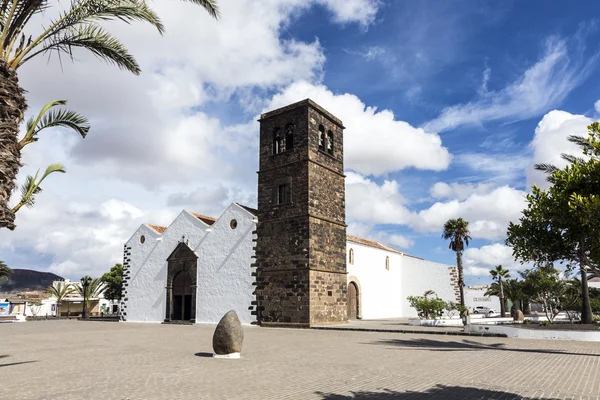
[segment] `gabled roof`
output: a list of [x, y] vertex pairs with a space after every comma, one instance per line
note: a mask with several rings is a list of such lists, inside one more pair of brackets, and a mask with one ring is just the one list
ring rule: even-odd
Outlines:
[[211, 217], [196, 213], [190, 212], [189, 213], [209, 226], [214, 224], [217, 220], [216, 218]]
[[258, 216], [258, 210], [254, 209], [255, 208], [248, 207], [236, 202], [237, 205], [243, 208], [255, 216]]
[[381, 243], [350, 235], [347, 235], [347, 241], [356, 243], [375, 248], [386, 251], [392, 252], [410, 257], [421, 259], [418, 257], [412, 256], [402, 251], [391, 246], [386, 245]]
[[167, 228], [167, 227], [156, 225], [149, 224], [145, 224], [146, 226], [150, 228], [157, 233], [161, 235], [162, 235]]

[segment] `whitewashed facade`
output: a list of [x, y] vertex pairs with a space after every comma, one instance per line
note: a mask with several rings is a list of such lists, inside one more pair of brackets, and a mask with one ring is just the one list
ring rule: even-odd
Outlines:
[[[216, 323], [228, 310], [235, 310], [243, 324], [252, 324], [256, 319], [252, 312], [254, 302], [253, 251], [257, 220], [255, 211], [233, 202], [218, 219], [184, 211], [167, 227], [144, 224], [140, 226], [125, 245], [124, 265], [125, 269], [125, 287], [122, 305], [122, 320], [129, 322], [164, 322], [169, 315], [178, 314], [175, 319], [190, 320], [196, 323]], [[406, 254], [399, 250], [373, 241], [347, 236], [347, 275], [348, 285], [354, 285], [356, 296], [348, 307], [356, 307], [353, 317], [365, 319], [391, 318], [416, 316], [416, 311], [409, 306], [406, 296], [421, 295], [427, 290], [434, 290], [438, 296], [446, 300], [456, 301], [456, 267], [431, 262]], [[169, 269], [178, 261], [171, 256], [179, 251], [187, 252], [187, 259], [196, 261], [185, 270], [196, 272], [191, 286], [196, 288], [193, 294], [182, 294], [178, 301], [174, 282], [177, 278], [169, 277]], [[177, 310], [190, 299], [195, 306], [193, 314], [186, 315], [186, 311]]]

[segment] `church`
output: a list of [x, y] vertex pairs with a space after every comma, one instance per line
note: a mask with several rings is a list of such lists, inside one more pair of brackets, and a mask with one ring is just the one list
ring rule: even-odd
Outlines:
[[254, 209], [234, 202], [216, 218], [183, 210], [168, 227], [146, 224], [141, 225], [124, 246], [124, 291], [121, 307], [121, 321], [168, 323], [216, 323], [228, 310], [235, 310], [243, 324], [298, 327], [345, 323], [349, 320], [391, 318], [416, 316], [416, 311], [410, 307], [406, 298], [430, 290], [446, 301], [458, 301], [458, 275], [456, 267], [427, 261], [381, 243], [347, 235], [345, 219], [345, 186], [342, 121], [309, 99], [261, 115], [258, 181], [258, 208]]

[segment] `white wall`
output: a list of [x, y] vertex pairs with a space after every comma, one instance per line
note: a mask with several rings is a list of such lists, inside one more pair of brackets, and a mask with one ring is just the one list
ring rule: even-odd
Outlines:
[[[125, 321], [130, 322], [162, 322], [165, 318], [166, 307], [167, 259], [184, 234], [190, 248], [198, 255], [196, 305], [196, 322], [218, 322], [228, 310], [235, 310], [243, 324], [248, 324], [256, 320], [249, 309], [254, 299], [252, 269], [254, 245], [252, 232], [256, 229], [253, 215], [233, 202], [212, 226], [208, 226], [186, 211], [181, 213], [162, 235], [156, 233], [145, 225], [141, 226], [127, 243], [131, 247], [130, 276], [128, 283]], [[237, 229], [230, 229], [231, 219], [237, 219]], [[140, 243], [140, 235], [145, 235], [146, 239], [144, 244]]]
[[[182, 211], [162, 235], [155, 232], [144, 224], [135, 232], [126, 245], [131, 247], [131, 252], [129, 269], [130, 273], [127, 290], [125, 316], [126, 321], [137, 322], [162, 322], [165, 318], [166, 301], [167, 259], [184, 235], [189, 242], [189, 246], [193, 249], [197, 248], [206, 235], [209, 226], [186, 211]], [[140, 238], [144, 234], [145, 242], [140, 244]]]
[[434, 290], [438, 297], [446, 301], [457, 301], [455, 294], [454, 288], [451, 282], [451, 274], [453, 266], [419, 259], [405, 255], [402, 260], [402, 272], [403, 270], [401, 290], [402, 294], [402, 317], [416, 317], [417, 313], [415, 309], [411, 307], [406, 299], [409, 296], [422, 296], [426, 290]]
[[[238, 205], [233, 202], [212, 226], [210, 232], [195, 251], [199, 255], [198, 266], [197, 295], [196, 322], [218, 322], [230, 310], [235, 310], [242, 323], [248, 324], [256, 320], [249, 309], [254, 298], [254, 290], [251, 264], [253, 263], [254, 245], [252, 232], [256, 229], [256, 224], [253, 220], [254, 216]], [[234, 218], [237, 222], [236, 229], [231, 229], [230, 222]]]
[[[368, 246], [348, 241], [346, 245], [348, 280], [354, 275], [358, 280], [361, 292], [361, 315], [363, 319], [389, 318], [402, 316], [402, 292], [401, 288], [402, 274], [402, 255]], [[350, 249], [354, 249], [354, 265], [350, 264], [348, 257]], [[385, 256], [390, 256], [390, 269], [386, 270]]]
[[52, 306], [56, 304], [56, 300], [52, 298], [46, 299], [41, 300], [41, 306], [32, 306], [31, 302], [27, 304], [25, 312], [25, 316], [34, 316], [41, 317], [46, 315], [51, 316], [55, 315], [56, 311], [52, 311]]
[[485, 296], [486, 289], [478, 289], [464, 288], [465, 298], [465, 305], [471, 309], [477, 306], [482, 306], [494, 309], [496, 312], [500, 312], [500, 299], [496, 296]]

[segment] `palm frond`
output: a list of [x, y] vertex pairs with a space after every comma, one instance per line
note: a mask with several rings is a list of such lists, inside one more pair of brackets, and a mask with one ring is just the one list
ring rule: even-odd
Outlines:
[[553, 172], [558, 170], [559, 169], [555, 166], [551, 164], [543, 163], [538, 163], [540, 164], [535, 164], [534, 167], [536, 170], [544, 172], [548, 174], [552, 174]]
[[27, 133], [19, 143], [20, 150], [25, 146], [38, 140], [37, 136], [39, 132], [45, 129], [59, 126], [73, 129], [75, 131], [85, 138], [89, 131], [90, 127], [88, 119], [80, 114], [74, 111], [66, 109], [55, 110], [51, 110], [52, 107], [66, 104], [66, 100], [53, 100], [44, 106], [36, 118], [31, 117], [26, 124]]
[[127, 23], [138, 21], [148, 22], [157, 28], [160, 34], [164, 34], [164, 27], [158, 16], [147, 4], [146, 0], [73, 0], [70, 9], [60, 14], [58, 18], [52, 21], [47, 29], [17, 54], [11, 62], [12, 67], [16, 68], [35, 55], [40, 54], [40, 50], [30, 53], [40, 45], [44, 48], [48, 45], [48, 41], [53, 43], [61, 39], [72, 35], [88, 26], [95, 26], [96, 22], [115, 20], [120, 20]]
[[36, 172], [35, 176], [27, 176], [25, 183], [21, 186], [21, 200], [10, 212], [16, 213], [24, 206], [33, 207], [35, 203], [35, 195], [41, 192], [42, 190], [40, 186], [46, 177], [55, 172], [65, 173], [66, 171], [65, 167], [62, 164], [56, 163], [48, 166], [39, 181], [37, 181], [39, 170]]
[[575, 156], [569, 154], [563, 153], [562, 155], [561, 153], [561, 158], [571, 164], [580, 163], [585, 163], [585, 161], [583, 158]]
[[577, 145], [582, 149], [589, 148], [591, 147], [590, 142], [589, 144], [588, 139], [581, 136], [575, 135], [569, 135], [568, 137], [568, 141]]
[[43, 44], [42, 48], [23, 59], [20, 64], [25, 62], [40, 53], [55, 51], [68, 54], [73, 59], [73, 48], [80, 47], [88, 50], [98, 57], [109, 63], [138, 75], [141, 71], [137, 62], [124, 45], [117, 39], [112, 36], [99, 26], [90, 24], [69, 31], [64, 34], [51, 37]]
[[184, 0], [195, 4], [203, 7], [213, 18], [217, 19], [221, 16], [219, 8], [216, 0]]

